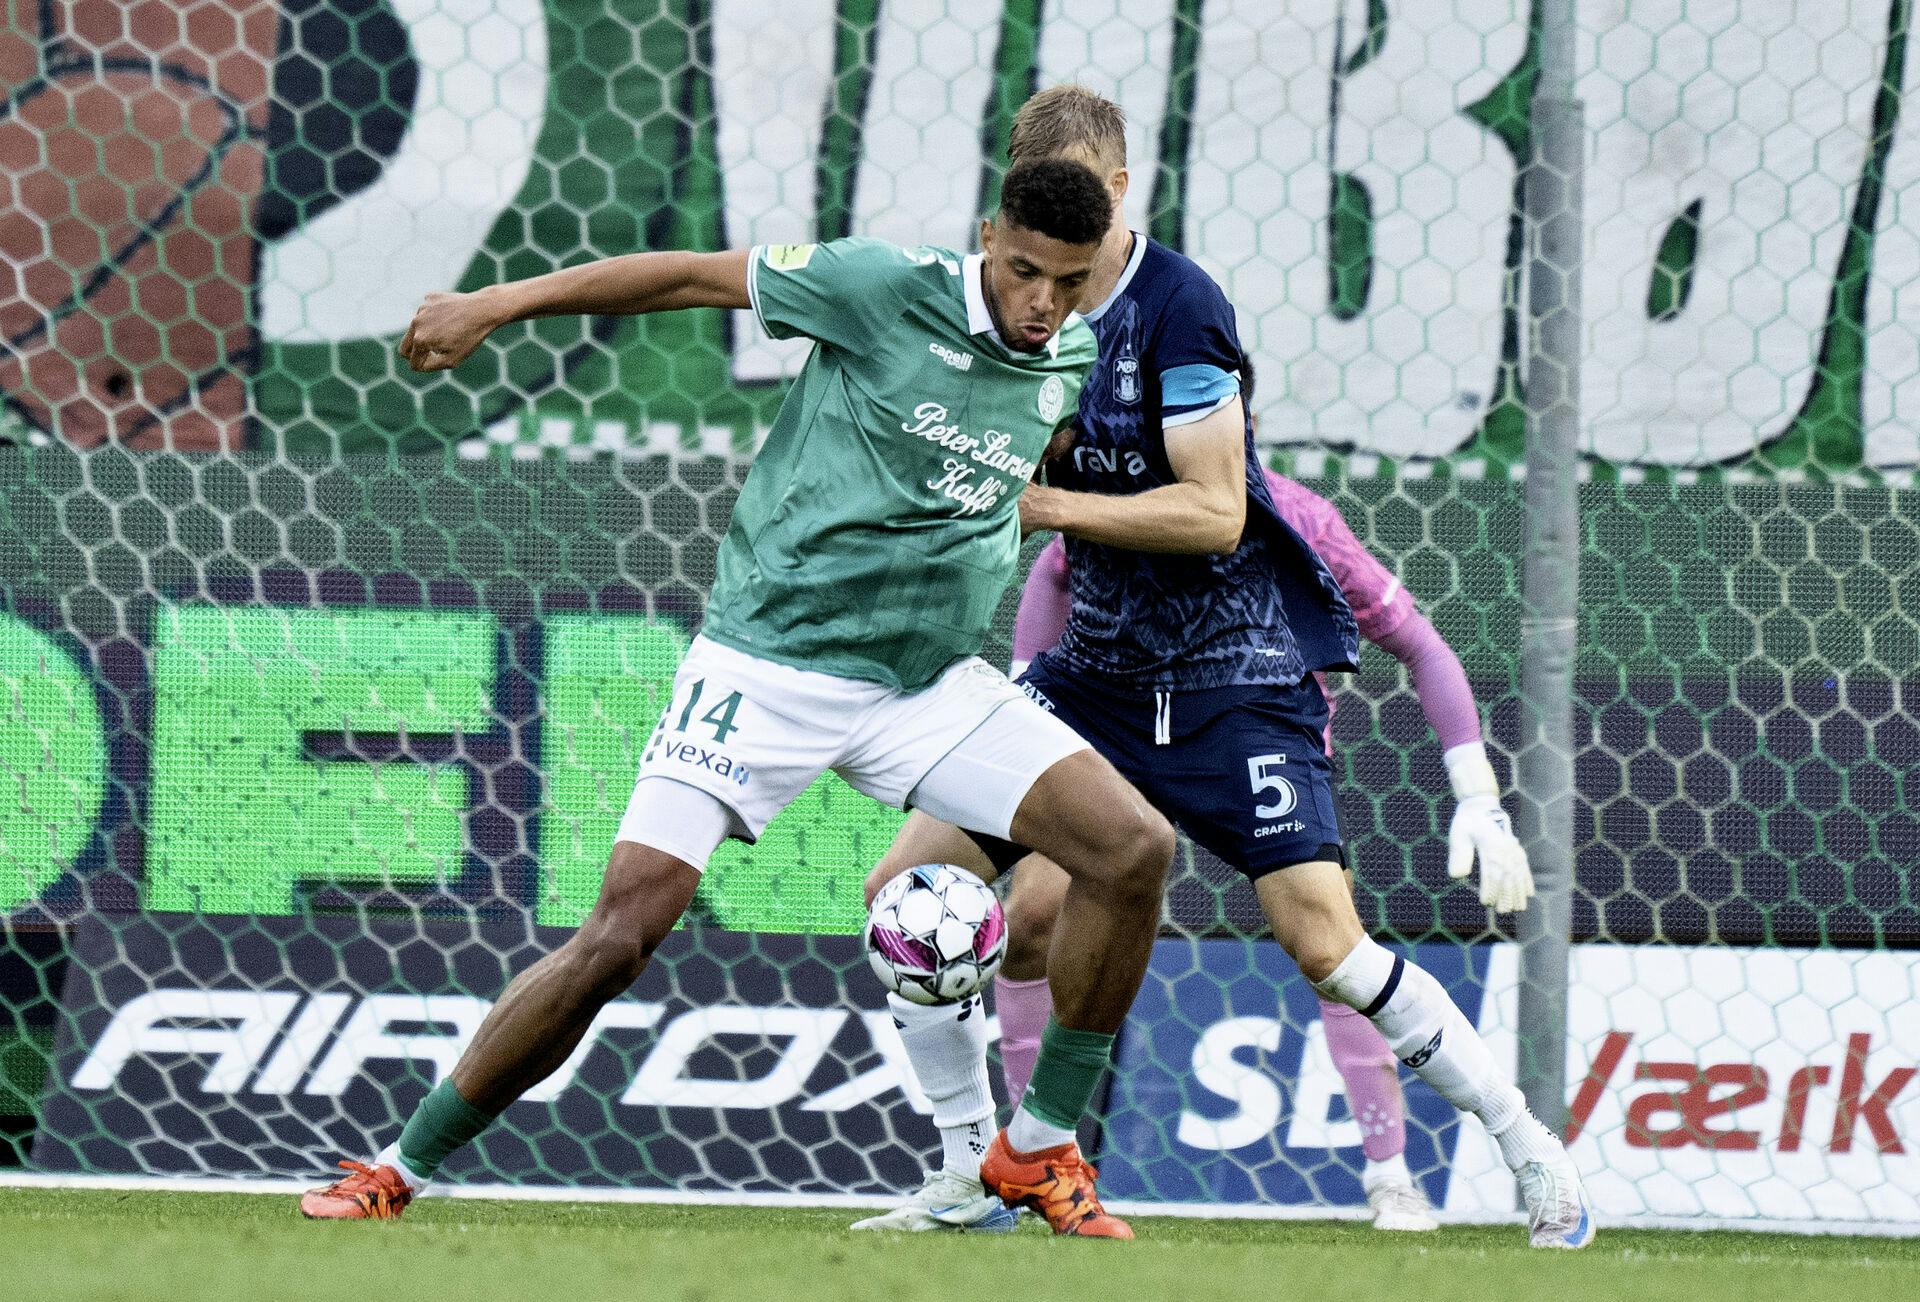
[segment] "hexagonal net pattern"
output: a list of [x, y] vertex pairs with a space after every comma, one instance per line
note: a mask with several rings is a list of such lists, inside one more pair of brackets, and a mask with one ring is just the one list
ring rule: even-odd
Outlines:
[[[1126, 110], [1130, 226], [1195, 259], [1236, 305], [1263, 457], [1332, 500], [1460, 657], [1504, 788], [1518, 736], [1529, 330], [1522, 185], [1538, 66], [1528, 6], [1493, 0], [189, 0], [8, 0], [0, 113], [0, 675], [0, 1160], [56, 1172], [296, 1177], [379, 1147], [453, 1061], [506, 980], [588, 915], [645, 740], [702, 613], [734, 501], [808, 344], [770, 340], [745, 311], [510, 323], [453, 372], [415, 375], [394, 351], [419, 300], [626, 252], [871, 237], [966, 252], [995, 205], [1013, 113], [1034, 87], [1079, 80]], [[1585, 126], [1578, 641], [1566, 1127], [1602, 1214], [1920, 1223], [1920, 1047], [1915, 763], [1920, 757], [1920, 331], [1920, 132], [1903, 106], [1912, 0], [1618, 0], [1581, 6], [1575, 87]], [[560, 1070], [447, 1170], [451, 1179], [515, 1185], [879, 1195], [914, 1183], [934, 1136], [858, 947], [863, 879], [901, 819], [826, 775], [753, 844], [722, 848], [680, 933]], [[1367, 1136], [1307, 988], [1234, 871], [1183, 840], [1155, 958], [1104, 1102], [1097, 1146], [1112, 1195], [1149, 1200], [1360, 1205]], [[1363, 923], [1437, 973], [1504, 1056], [1515, 1053], [1516, 924], [1445, 873], [1452, 796], [1420, 695], [1404, 669], [1373, 647], [1335, 692], [1342, 809]], [[1430, 1198], [1463, 1217], [1511, 1209], [1512, 1184], [1482, 1135], [1403, 1071], [1408, 1164]], [[1012, 595], [983, 654], [1006, 662]]]

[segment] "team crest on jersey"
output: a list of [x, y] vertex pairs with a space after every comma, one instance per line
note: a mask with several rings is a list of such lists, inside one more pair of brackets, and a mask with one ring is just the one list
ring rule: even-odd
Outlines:
[[1050, 423], [1057, 421], [1063, 409], [1065, 396], [1065, 386], [1059, 375], [1050, 375], [1040, 388], [1037, 403], [1038, 411], [1043, 421]]
[[1114, 399], [1121, 404], [1132, 406], [1139, 402], [1141, 395], [1140, 365], [1134, 342], [1138, 307], [1130, 300], [1124, 304], [1124, 314], [1120, 322], [1119, 345], [1111, 369], [1111, 389]]

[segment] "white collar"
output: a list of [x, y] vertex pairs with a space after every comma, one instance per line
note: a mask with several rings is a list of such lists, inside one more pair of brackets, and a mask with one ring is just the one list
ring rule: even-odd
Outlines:
[[1143, 261], [1148, 242], [1148, 236], [1133, 230], [1133, 248], [1127, 264], [1108, 297], [1096, 308], [1081, 315], [1089, 323], [1097, 321], [1118, 299], [1130, 284]]
[[[984, 254], [974, 252], [963, 260], [962, 282], [968, 315], [968, 327], [971, 334], [989, 334], [1004, 351], [1016, 357], [1033, 355], [1011, 348], [998, 332], [986, 301], [984, 286]], [[1050, 358], [1058, 360], [1060, 331], [1056, 331], [1049, 339], [1046, 346]], [[1073, 319], [1071, 314], [1062, 324], [1061, 331]]]

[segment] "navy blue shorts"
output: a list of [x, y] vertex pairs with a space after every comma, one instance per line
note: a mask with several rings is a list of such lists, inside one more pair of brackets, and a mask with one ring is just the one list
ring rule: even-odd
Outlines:
[[1043, 654], [1017, 682], [1028, 695], [1075, 730], [1193, 840], [1253, 880], [1287, 866], [1322, 860], [1345, 863], [1335, 801], [1332, 764], [1323, 745], [1329, 713], [1322, 691], [1311, 676], [1291, 686], [1240, 686], [1188, 691], [1117, 692], [1059, 668]]

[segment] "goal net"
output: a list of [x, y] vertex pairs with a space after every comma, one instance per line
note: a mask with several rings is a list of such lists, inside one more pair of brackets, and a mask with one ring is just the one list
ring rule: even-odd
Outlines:
[[[503, 330], [455, 373], [414, 377], [393, 350], [419, 298], [631, 250], [872, 236], [965, 249], [994, 200], [1012, 112], [1034, 87], [1077, 79], [1128, 112], [1131, 224], [1197, 259], [1227, 290], [1258, 368], [1262, 455], [1332, 499], [1416, 596], [1469, 670], [1503, 781], [1516, 731], [1525, 511], [1519, 179], [1535, 68], [1527, 8], [1502, 0], [711, 0], [12, 0], [0, 47], [0, 252], [0, 1164], [38, 1176], [305, 1180], [381, 1146], [452, 1063], [509, 977], [586, 916], [645, 741], [701, 613], [731, 505], [805, 345], [766, 340], [746, 314], [533, 322]], [[1920, 129], [1902, 109], [1911, 0], [1640, 0], [1583, 6], [1578, 87], [1588, 128], [1575, 847], [1564, 1125], [1603, 1217], [1920, 1228], [1920, 817], [1912, 786], [1920, 747], [1920, 317]], [[751, 845], [723, 848], [680, 931], [568, 1062], [445, 1171], [458, 1184], [685, 1196], [881, 1197], [913, 1183], [938, 1145], [858, 943], [862, 881], [901, 817], [827, 777]], [[1362, 1206], [1360, 1136], [1305, 986], [1230, 869], [1183, 844], [1152, 965], [1089, 1139], [1113, 1198], [1315, 1213]], [[1338, 695], [1344, 811], [1363, 919], [1438, 975], [1502, 1054], [1516, 1052], [1514, 923], [1445, 875], [1446, 783], [1437, 748], [1400, 667], [1373, 648]], [[1459, 1219], [1508, 1215], [1513, 1185], [1482, 1135], [1407, 1076], [1408, 1163], [1436, 1205]], [[1010, 601], [986, 654], [1005, 663]]]

